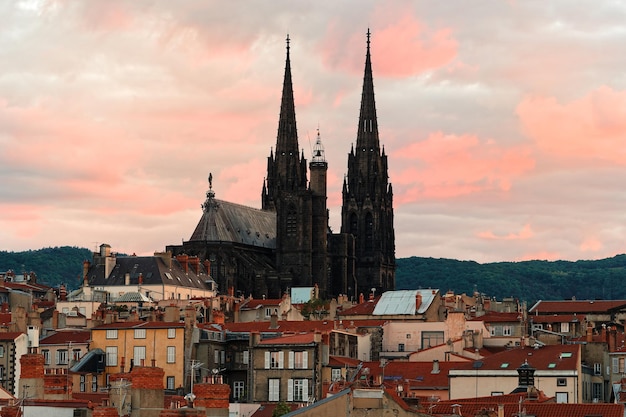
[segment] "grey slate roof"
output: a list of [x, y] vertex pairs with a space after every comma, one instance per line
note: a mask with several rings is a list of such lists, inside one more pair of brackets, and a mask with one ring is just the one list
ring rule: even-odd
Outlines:
[[215, 199], [213, 190], [208, 190], [207, 199], [203, 205], [203, 214], [189, 241], [203, 241], [243, 243], [249, 245], [272, 249], [276, 249], [276, 212], [262, 210], [226, 201]]
[[210, 287], [205, 283], [212, 280], [205, 270], [201, 262], [200, 265], [200, 274], [196, 274], [193, 267], [189, 265], [187, 274], [183, 269], [179, 262], [174, 259], [171, 260], [171, 269], [160, 256], [129, 256], [127, 257], [117, 257], [115, 266], [107, 278], [105, 275], [105, 268], [104, 264], [97, 264], [90, 267], [87, 274], [90, 286], [118, 286], [125, 285], [125, 277], [128, 272], [130, 279], [130, 284], [137, 285], [141, 273], [144, 285], [174, 285], [208, 290]]

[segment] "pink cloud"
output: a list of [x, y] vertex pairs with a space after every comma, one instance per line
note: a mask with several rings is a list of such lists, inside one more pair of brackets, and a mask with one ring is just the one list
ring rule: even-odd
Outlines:
[[626, 163], [626, 149], [623, 144], [626, 133], [626, 91], [616, 91], [603, 85], [580, 99], [562, 104], [553, 97], [531, 96], [524, 98], [517, 108], [517, 113], [525, 131], [536, 143], [541, 150], [561, 158], [586, 159], [594, 158], [622, 165]]
[[533, 169], [535, 164], [529, 149], [523, 146], [501, 147], [493, 140], [482, 140], [472, 135], [446, 135], [441, 132], [431, 134], [425, 141], [416, 142], [394, 151], [391, 157], [394, 162], [392, 178], [398, 204], [421, 199], [443, 199], [492, 190], [508, 191], [514, 179]]
[[525, 224], [523, 228], [519, 232], [515, 233], [512, 232], [504, 235], [497, 235], [492, 231], [485, 231], [477, 233], [477, 235], [479, 238], [491, 240], [526, 240], [532, 238], [534, 235], [534, 233], [530, 225], [531, 224]]
[[579, 247], [582, 252], [598, 252], [602, 250], [603, 248], [603, 243], [598, 239], [594, 236], [587, 236], [581, 243]]
[[[402, 5], [396, 8], [389, 2], [385, 2], [372, 12], [378, 25], [372, 29], [372, 52], [374, 69], [376, 76], [391, 77], [407, 77], [435, 68], [442, 67], [452, 62], [457, 54], [458, 43], [453, 37], [451, 28], [431, 29], [419, 21], [412, 10], [407, 6]], [[340, 68], [354, 74], [362, 73], [365, 39], [364, 33], [349, 34], [340, 22], [335, 20], [328, 25], [326, 33], [319, 46], [324, 64], [331, 68]], [[347, 41], [336, 41], [348, 37]]]
[[540, 251], [529, 253], [527, 253], [515, 260], [519, 261], [542, 260], [554, 261], [562, 259], [562, 255], [558, 252], [544, 251]]

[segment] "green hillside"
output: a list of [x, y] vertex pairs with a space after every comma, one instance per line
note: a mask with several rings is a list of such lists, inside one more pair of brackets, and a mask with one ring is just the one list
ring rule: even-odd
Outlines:
[[456, 293], [463, 293], [471, 294], [475, 290], [498, 299], [505, 297], [514, 297], [531, 302], [541, 299], [555, 300], [576, 298], [581, 299], [626, 299], [626, 255], [622, 254], [611, 258], [592, 261], [539, 261], [505, 262], [481, 264], [471, 261], [414, 257], [397, 259], [396, 286], [399, 289], [436, 288], [442, 291], [452, 290]]
[[54, 287], [64, 283], [71, 289], [78, 288], [82, 282], [80, 278], [82, 274], [83, 260], [92, 260], [92, 253], [89, 249], [65, 246], [63, 247], [45, 248], [37, 250], [31, 250], [20, 252], [14, 252], [0, 251], [0, 271], [5, 272], [12, 269], [16, 274], [21, 274], [25, 272], [35, 272], [37, 276], [38, 282]]

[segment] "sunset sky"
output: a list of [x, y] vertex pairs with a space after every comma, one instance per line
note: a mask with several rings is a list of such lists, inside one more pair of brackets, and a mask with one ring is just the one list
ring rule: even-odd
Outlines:
[[613, 1], [482, 0], [470, 2], [436, 1], [342, 1], [26, 0], [0, 2], [0, 250], [16, 251], [66, 245], [93, 248], [108, 242], [115, 251], [148, 255], [189, 238], [200, 217], [210, 172], [217, 198], [259, 208], [267, 157], [276, 140], [285, 57], [285, 38], [289, 33], [299, 143], [309, 161], [318, 126], [329, 163], [328, 203], [333, 231], [340, 231], [341, 184], [347, 169], [347, 154], [355, 141], [364, 66], [367, 28], [372, 31], [371, 49], [381, 144], [387, 152], [394, 195], [397, 257], [420, 256], [492, 262], [498, 261], [599, 259], [626, 252], [626, 3]]

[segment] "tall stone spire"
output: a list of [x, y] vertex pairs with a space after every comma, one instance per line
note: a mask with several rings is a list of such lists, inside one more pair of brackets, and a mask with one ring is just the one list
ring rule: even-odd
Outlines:
[[393, 225], [393, 195], [388, 176], [387, 154], [380, 148], [374, 92], [370, 48], [370, 32], [368, 28], [366, 57], [362, 95], [356, 144], [348, 154], [348, 172], [343, 186], [342, 223], [341, 232], [353, 235], [355, 242], [355, 273], [358, 291], [366, 294], [373, 288], [383, 291], [395, 289], [395, 235]]
[[282, 154], [282, 152], [298, 154], [298, 144], [296, 122], [294, 99], [291, 71], [290, 58], [290, 39], [287, 35], [286, 42], [286, 60], [284, 76], [281, 106], [278, 130], [276, 150], [277, 154]]
[[287, 35], [286, 44], [286, 59], [280, 112], [276, 146], [275, 152], [271, 152], [268, 160], [266, 181], [263, 186], [262, 197], [262, 209], [269, 210], [275, 210], [279, 193], [284, 192], [290, 193], [299, 190], [305, 190], [307, 186], [306, 159], [299, 157], [294, 98], [290, 60], [290, 39]]
[[367, 35], [367, 46], [365, 68], [362, 92], [361, 105], [359, 119], [359, 124], [357, 138], [357, 148], [364, 148], [378, 150], [379, 145], [379, 141], [375, 100], [370, 50], [370, 38], [371, 34], [368, 28]]

